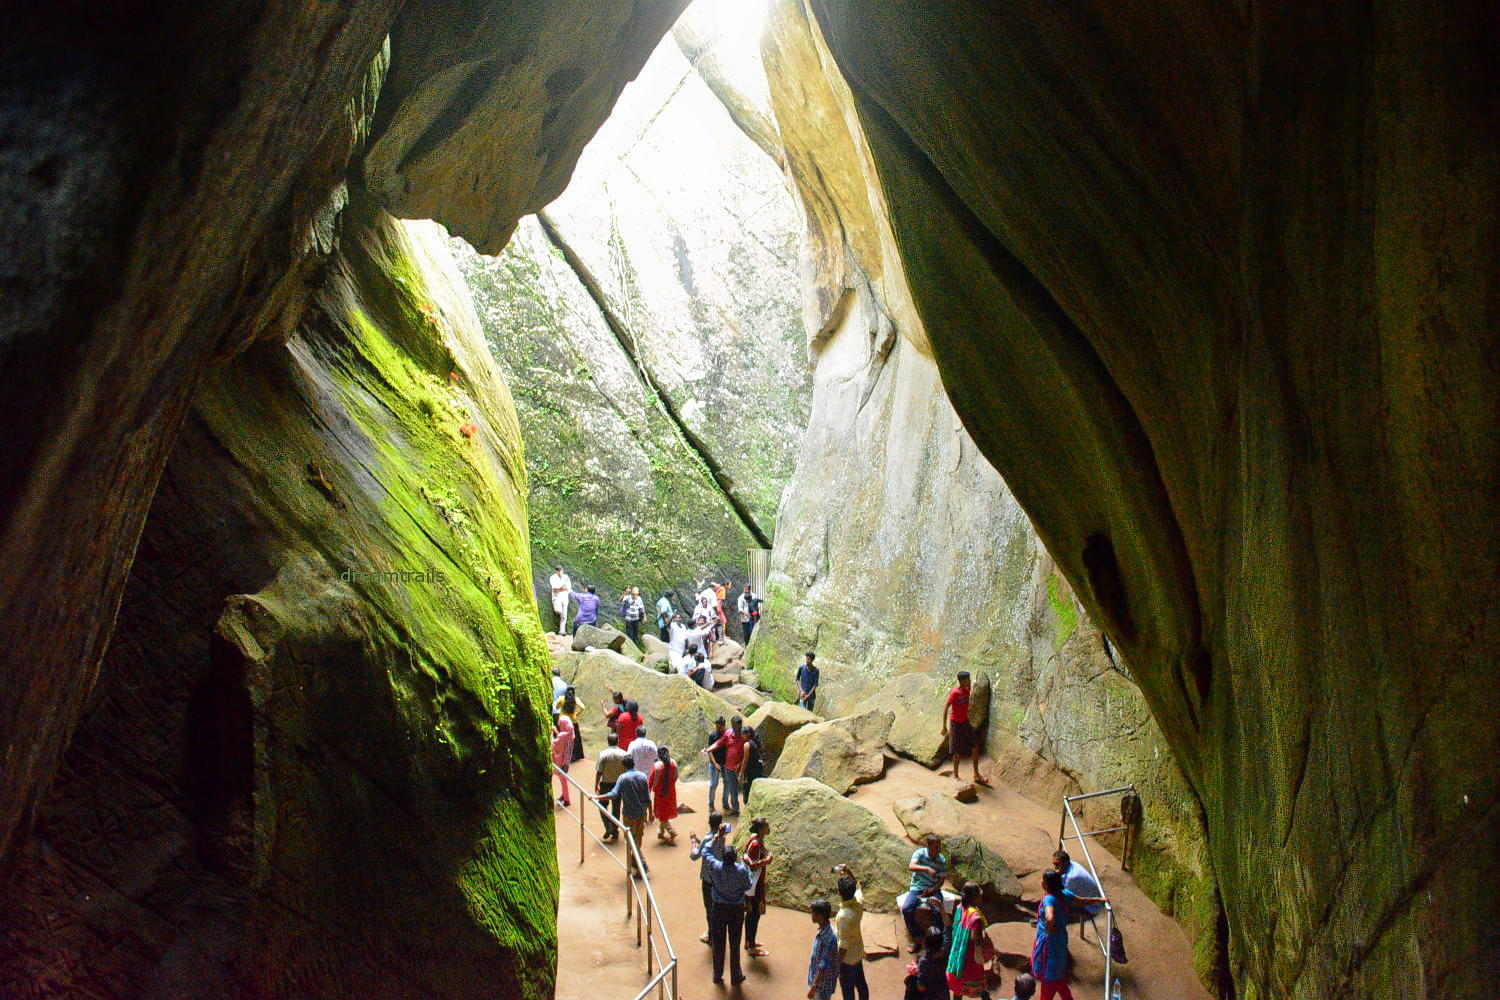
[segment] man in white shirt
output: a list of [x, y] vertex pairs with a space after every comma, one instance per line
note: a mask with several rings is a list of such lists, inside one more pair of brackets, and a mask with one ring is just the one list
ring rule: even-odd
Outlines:
[[742, 630], [743, 643], [748, 646], [754, 627], [754, 622], [752, 614], [752, 607], [753, 595], [749, 585], [745, 585], [737, 601], [737, 609]]
[[[1053, 869], [1063, 877], [1064, 888], [1076, 896], [1089, 897], [1103, 897], [1103, 891], [1087, 867], [1072, 859], [1066, 851], [1058, 850], [1053, 854]], [[1096, 904], [1085, 906], [1081, 904], [1070, 908], [1073, 922], [1093, 916], [1102, 910], [1102, 904]]]
[[556, 634], [565, 636], [570, 596], [572, 589], [570, 577], [564, 572], [561, 565], [556, 565], [552, 575], [549, 579], [552, 607], [557, 620]]
[[649, 777], [651, 769], [658, 760], [658, 749], [656, 743], [646, 737], [646, 729], [643, 724], [637, 730], [637, 735], [629, 746], [628, 751], [635, 763], [636, 769]]

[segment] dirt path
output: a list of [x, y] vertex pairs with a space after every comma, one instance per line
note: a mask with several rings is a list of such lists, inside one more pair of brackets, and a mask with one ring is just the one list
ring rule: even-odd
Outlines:
[[[723, 997], [783, 1000], [805, 996], [807, 959], [814, 928], [806, 912], [771, 907], [761, 921], [760, 939], [771, 952], [767, 958], [744, 960], [747, 981], [738, 989], [713, 986], [710, 949], [698, 940], [705, 930], [697, 867], [688, 857], [687, 831], [702, 832], [706, 824], [706, 781], [682, 784], [678, 800], [699, 811], [677, 819], [678, 843], [671, 847], [656, 841], [654, 828], [648, 828], [644, 853], [671, 941], [679, 956], [679, 995], [682, 1000]], [[635, 947], [635, 925], [625, 918], [625, 876], [619, 865], [590, 838], [580, 867], [577, 821], [558, 809], [557, 826], [561, 895], [559, 922], [560, 952], [556, 996], [561, 1000], [610, 1000], [634, 997], [646, 980], [644, 953]], [[1148, 900], [1111, 854], [1090, 846], [1130, 951], [1130, 965], [1116, 969], [1127, 998], [1209, 999], [1192, 971], [1192, 947], [1179, 927]], [[1040, 873], [1055, 846], [1059, 813], [998, 785], [966, 809], [967, 831], [981, 837], [1009, 863], [1033, 901], [1040, 897]], [[904, 834], [890, 807], [897, 798], [937, 791], [953, 791], [958, 783], [907, 761], [894, 761], [881, 781], [860, 787], [853, 797], [883, 819], [897, 835]], [[1070, 931], [1076, 964], [1072, 987], [1079, 1000], [1104, 997], [1103, 960], [1091, 929], [1081, 942], [1076, 928]], [[901, 998], [908, 956], [867, 960], [866, 973], [873, 1000]], [[1018, 913], [1018, 920], [991, 924], [990, 935], [1000, 953], [1028, 956], [1034, 930]], [[895, 948], [900, 940], [899, 916], [869, 912], [863, 923], [867, 949]], [[593, 770], [587, 761], [574, 765], [573, 777], [591, 789]], [[998, 997], [1009, 997], [1014, 974], [1007, 970]], [[590, 829], [601, 832], [596, 816], [589, 816]]]

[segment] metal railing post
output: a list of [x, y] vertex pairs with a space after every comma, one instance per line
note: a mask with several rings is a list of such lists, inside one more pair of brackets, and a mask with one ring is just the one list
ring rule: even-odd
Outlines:
[[[636, 947], [646, 947], [646, 960], [647, 982], [633, 1000], [645, 1000], [655, 989], [659, 1000], [677, 1000], [679, 962], [665, 929], [637, 841], [629, 830], [618, 824], [625, 831], [626, 856], [624, 861], [604, 842], [595, 837], [606, 856], [620, 866], [626, 875], [626, 919], [636, 918]], [[560, 774], [566, 782], [579, 791], [580, 866], [587, 860], [585, 836], [594, 836], [586, 829], [584, 801], [589, 802], [599, 809], [607, 829], [610, 822], [604, 809], [583, 791], [582, 787], [559, 767], [553, 765], [553, 770]], [[657, 936], [666, 950], [666, 960], [654, 974], [659, 957], [655, 952]], [[632, 863], [639, 878], [630, 878]], [[671, 997], [665, 995], [670, 977]], [[645, 897], [639, 895], [641, 885], [645, 890]], [[645, 926], [644, 940], [642, 933], [643, 922]], [[565, 809], [571, 813], [571, 805]]]
[[[1060, 819], [1059, 848], [1063, 848], [1068, 839], [1077, 840], [1088, 868], [1099, 887], [1101, 896], [1105, 899], [1106, 929], [1098, 943], [1104, 959], [1103, 1000], [1110, 1000], [1113, 962], [1110, 947], [1114, 928], [1113, 906], [1099, 876], [1085, 838], [1103, 833], [1114, 832], [1125, 827], [1117, 827], [1083, 832], [1072, 807], [1074, 801], [1135, 791], [1133, 784], [1101, 791], [1071, 796], [1063, 796], [1063, 814]], [[1075, 835], [1070, 838], [1065, 835], [1070, 821]], [[1080, 924], [1080, 941], [1083, 932]]]
[[1106, 924], [1106, 941], [1103, 949], [1105, 958], [1104, 993], [1105, 999], [1109, 1000], [1111, 988], [1112, 953], [1108, 943], [1113, 938], [1113, 911], [1111, 905], [1106, 904], [1105, 909], [1107, 917]]

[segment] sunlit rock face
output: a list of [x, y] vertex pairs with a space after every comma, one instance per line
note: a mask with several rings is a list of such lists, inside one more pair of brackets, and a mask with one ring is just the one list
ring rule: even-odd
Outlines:
[[141, 997], [476, 997], [505, 982], [515, 997], [550, 997], [557, 884], [546, 771], [547, 661], [529, 588], [521, 446], [514, 413], [438, 226], [397, 223], [356, 202], [323, 291], [286, 343], [260, 344], [203, 380], [152, 507], [102, 675], [30, 839], [21, 844], [0, 912], [0, 995], [83, 996], [108, 983], [107, 995]]
[[1304, 8], [947, 2], [884, 4], [814, 0], [826, 36], [857, 97], [916, 301], [948, 392], [973, 439], [1006, 479], [1089, 612], [1121, 649], [1202, 806], [1224, 914], [1220, 985], [1252, 997], [1482, 996], [1492, 991], [1500, 960], [1496, 925], [1471, 909], [1500, 875], [1500, 726], [1496, 726], [1497, 488], [1497, 148], [1492, 87], [1494, 19], [1475, 4]]
[[[829, 717], [852, 712], [901, 673], [927, 673], [938, 693], [925, 709], [935, 736], [944, 694], [959, 670], [990, 678], [988, 749], [1009, 783], [1051, 803], [1064, 794], [1136, 783], [1145, 802], [1144, 846], [1135, 869], [1142, 885], [1200, 943], [1199, 968], [1208, 973], [1216, 914], [1197, 806], [1135, 686], [1106, 654], [1097, 630], [1081, 612], [1005, 483], [976, 447], [947, 400], [907, 286], [886, 215], [887, 209], [849, 92], [800, 0], [774, 4], [763, 47], [785, 162], [805, 218], [803, 308], [814, 364], [813, 408], [796, 471], [780, 509], [765, 616], [749, 652], [763, 682], [791, 698], [793, 672], [806, 650], [816, 649], [822, 672], [818, 710]], [[1096, 804], [1096, 828], [1118, 826], [1117, 799]]]
[[650, 601], [664, 588], [691, 595], [705, 579], [744, 579], [746, 552], [770, 537], [807, 413], [810, 380], [799, 309], [797, 249], [802, 225], [777, 163], [735, 124], [753, 113], [766, 122], [764, 77], [712, 61], [724, 47], [709, 22], [696, 37], [702, 77], [669, 34], [582, 157], [568, 190], [537, 219], [524, 219], [514, 239], [496, 259], [457, 250], [498, 361], [514, 387], [531, 476], [530, 511], [535, 572], [544, 607], [552, 564], [564, 563], [576, 584], [595, 583], [612, 611], [620, 587], [638, 584]]

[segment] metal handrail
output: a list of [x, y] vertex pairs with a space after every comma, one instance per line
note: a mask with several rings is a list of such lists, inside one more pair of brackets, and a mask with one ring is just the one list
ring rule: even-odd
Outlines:
[[[627, 874], [626, 920], [635, 915], [637, 948], [643, 947], [642, 932], [643, 917], [645, 926], [644, 945], [648, 982], [633, 1000], [644, 1000], [654, 988], [658, 993], [658, 1000], [665, 1000], [664, 993], [669, 978], [672, 1000], [678, 997], [678, 960], [659, 909], [639, 845], [631, 832], [621, 821], [615, 820], [603, 806], [592, 798], [566, 771], [554, 764], [552, 769], [580, 794], [580, 807], [576, 815], [570, 806], [564, 806], [564, 812], [577, 818], [579, 825], [579, 865], [585, 863], [586, 833]], [[627, 859], [623, 860], [586, 826], [582, 804], [585, 798], [593, 804], [607, 824], [615, 823], [623, 833], [627, 848]], [[628, 857], [633, 856], [639, 879], [629, 878]], [[655, 941], [659, 938], [666, 951], [667, 959], [664, 963]], [[645, 899], [641, 898], [640, 885], [645, 886]]]
[[[1072, 802], [1104, 796], [1136, 792], [1133, 784], [1095, 792], [1063, 797], [1063, 816], [1060, 822], [1059, 839], [1059, 849], [1063, 849], [1067, 840], [1076, 840], [1082, 849], [1085, 861], [1103, 898], [1106, 919], [1105, 934], [1101, 936], [1095, 932], [1104, 960], [1103, 1000], [1110, 1000], [1112, 981], [1112, 954], [1109, 941], [1113, 938], [1114, 918], [1112, 903], [1092, 859], [1087, 842], [1088, 837], [1125, 829], [1123, 826], [1085, 832], [1081, 830], [1072, 808]], [[1064, 836], [1070, 822], [1074, 832], [1074, 837]]]

